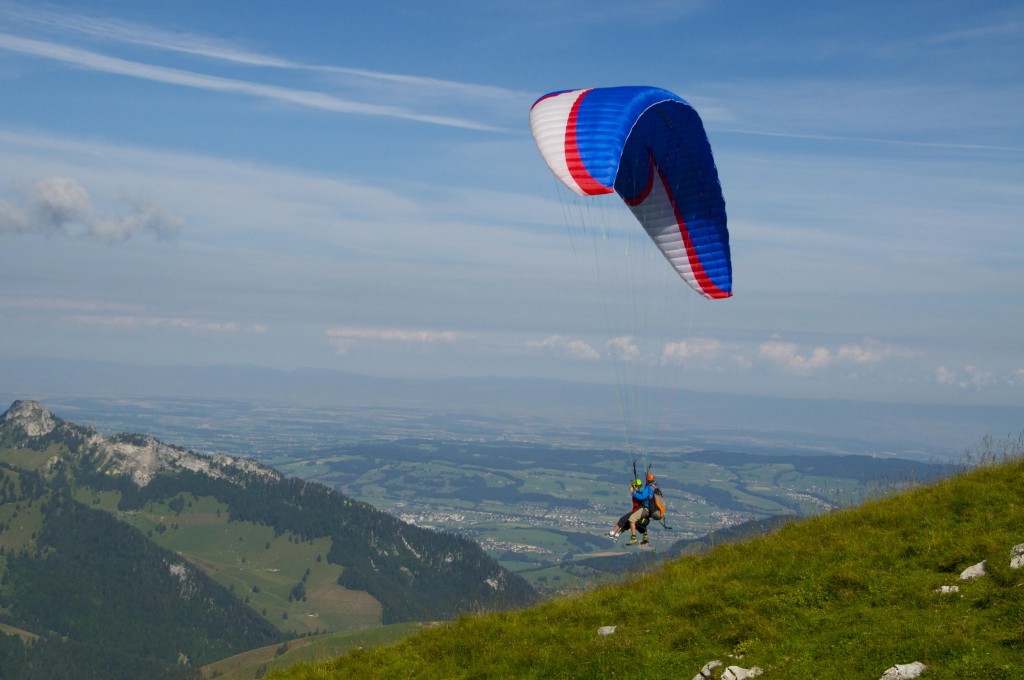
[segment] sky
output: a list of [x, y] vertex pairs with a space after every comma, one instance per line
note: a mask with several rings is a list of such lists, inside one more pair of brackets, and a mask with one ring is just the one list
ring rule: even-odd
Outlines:
[[[649, 373], [695, 390], [753, 395], [1024, 407], [1024, 6], [1020, 2], [819, 2], [532, 0], [477, 2], [139, 2], [104, 0], [47, 3], [0, 1], [0, 357], [116, 361], [140, 366], [246, 364], [284, 369], [315, 368], [414, 378], [489, 376], [614, 381], [615, 357], [635, 350], [644, 332], [657, 338], [642, 360]], [[705, 122], [726, 199], [734, 270], [734, 298], [707, 302], [678, 282], [676, 298], [633, 293], [625, 305], [651, 305], [651, 315], [683, 320], [668, 336], [637, 325], [613, 329], [615, 254], [595, 264], [586, 230], [565, 221], [567, 199], [536, 151], [528, 126], [529, 106], [544, 93], [572, 88], [643, 84], [669, 89], [693, 104]]]

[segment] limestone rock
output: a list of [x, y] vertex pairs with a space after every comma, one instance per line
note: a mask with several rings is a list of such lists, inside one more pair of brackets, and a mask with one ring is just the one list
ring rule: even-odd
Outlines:
[[30, 400], [19, 400], [13, 402], [10, 408], [0, 418], [0, 423], [10, 423], [20, 426], [29, 437], [36, 437], [45, 435], [52, 431], [57, 424], [56, 418], [38, 402]]
[[986, 560], [965, 569], [960, 575], [960, 580], [969, 580], [979, 578], [986, 575]]
[[603, 626], [598, 629], [598, 635], [605, 636], [613, 634], [616, 630], [616, 626]]
[[763, 673], [762, 669], [756, 666], [749, 669], [747, 669], [737, 666], [729, 666], [723, 673], [720, 680], [744, 680], [758, 676], [759, 676]]
[[1011, 550], [1011, 560], [1010, 564], [1011, 568], [1016, 569], [1024, 568], [1024, 542], [1015, 546]]
[[939, 587], [935, 592], [943, 594], [951, 594], [959, 592], [959, 586], [954, 585], [950, 586], [948, 585], [944, 585]]
[[[195, 453], [182, 448], [165, 444], [148, 435], [122, 433], [103, 438], [95, 429], [68, 424], [48, 411], [38, 401], [15, 401], [7, 411], [0, 415], [0, 428], [20, 428], [30, 440], [46, 436], [59, 436], [70, 443], [71, 456], [91, 456], [94, 465], [110, 476], [123, 475], [129, 477], [140, 488], [146, 486], [162, 471], [188, 470], [216, 478], [237, 478], [239, 473], [271, 479], [283, 479], [283, 474], [252, 459], [220, 454], [212, 456]], [[43, 468], [48, 471], [60, 465], [59, 459], [55, 457]]]
[[880, 680], [909, 680], [920, 677], [922, 673], [926, 670], [927, 666], [920, 662], [915, 662], [908, 664], [898, 664], [886, 670]]
[[720, 660], [714, 660], [707, 663], [693, 679], [694, 680], [708, 680], [713, 678], [713, 670], [723, 664]]

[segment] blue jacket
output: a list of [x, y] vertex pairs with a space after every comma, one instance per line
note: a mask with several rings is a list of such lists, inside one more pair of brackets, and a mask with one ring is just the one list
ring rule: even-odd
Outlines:
[[636, 503], [649, 508], [649, 503], [654, 495], [654, 489], [649, 485], [645, 485], [644, 487], [632, 492], [632, 498]]

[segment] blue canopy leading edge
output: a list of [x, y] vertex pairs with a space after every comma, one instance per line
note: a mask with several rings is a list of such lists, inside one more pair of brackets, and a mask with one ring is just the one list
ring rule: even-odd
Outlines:
[[651, 87], [627, 86], [555, 92], [540, 98], [533, 105], [530, 116], [532, 135], [547, 165], [561, 182], [581, 196], [617, 192], [681, 278], [699, 293], [712, 300], [732, 296], [732, 274], [725, 204], [710, 145], [700, 118], [691, 105], [670, 91]]

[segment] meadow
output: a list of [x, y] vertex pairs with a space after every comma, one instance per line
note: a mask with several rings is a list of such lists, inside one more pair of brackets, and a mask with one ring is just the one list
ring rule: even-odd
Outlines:
[[127, 512], [116, 510], [120, 493], [81, 490], [78, 500], [112, 512], [147, 535], [159, 545], [177, 552], [217, 582], [227, 588], [284, 632], [300, 635], [381, 626], [381, 605], [366, 593], [344, 589], [336, 583], [343, 567], [326, 561], [331, 539], [321, 538], [302, 541], [288, 532], [275, 536], [274, 528], [246, 521], [231, 521], [227, 506], [211, 498], [181, 494], [167, 503], [148, 503], [140, 510]]

